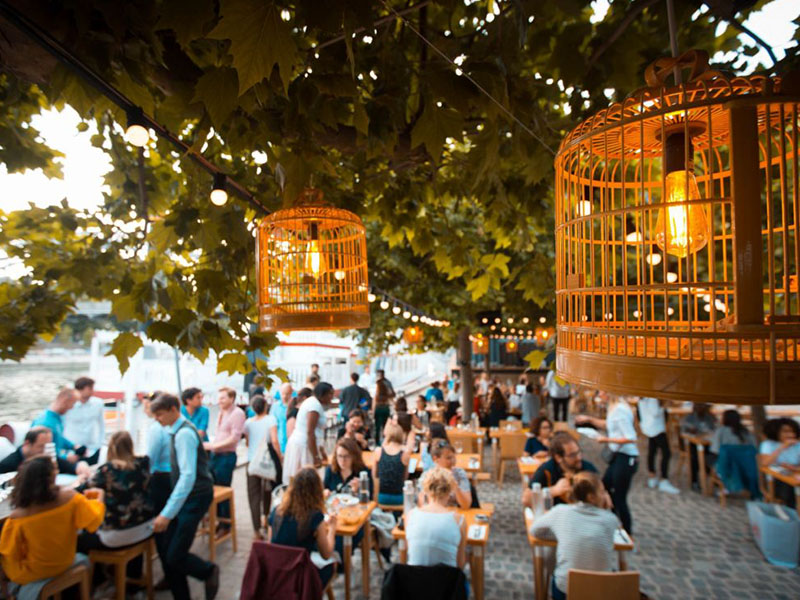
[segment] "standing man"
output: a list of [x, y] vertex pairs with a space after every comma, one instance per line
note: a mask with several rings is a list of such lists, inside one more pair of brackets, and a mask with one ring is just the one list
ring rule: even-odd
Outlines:
[[375, 371], [377, 376], [376, 381], [376, 385], [378, 381], [382, 381], [385, 383], [389, 390], [390, 397], [393, 398], [397, 395], [396, 394], [392, 384], [385, 376], [385, 372], [382, 368]]
[[288, 437], [287, 430], [287, 415], [289, 404], [291, 401], [293, 390], [292, 385], [287, 382], [281, 385], [279, 389], [279, 397], [277, 401], [273, 403], [270, 409], [269, 414], [273, 416], [277, 422], [277, 426], [279, 442], [282, 454], [284, 454]]
[[32, 427], [41, 426], [48, 428], [52, 432], [52, 436], [55, 443], [57, 456], [64, 458], [73, 464], [77, 462], [85, 452], [85, 448], [80, 455], [75, 453], [76, 446], [64, 434], [64, 428], [62, 417], [74, 406], [78, 399], [78, 392], [72, 388], [62, 388], [48, 409], [42, 412], [32, 423]]
[[439, 381], [434, 381], [429, 389], [425, 392], [425, 398], [427, 402], [444, 402], [444, 397], [443, 393], [441, 389], [441, 385]]
[[[206, 442], [202, 445], [207, 451], [211, 452], [210, 467], [216, 485], [230, 486], [236, 464], [236, 449], [243, 435], [246, 414], [235, 403], [236, 391], [228, 387], [219, 388], [218, 404], [220, 408], [215, 438], [214, 442]], [[222, 518], [230, 518], [230, 504], [228, 500], [219, 504], [218, 515]], [[226, 531], [230, 529], [230, 524], [220, 522], [219, 529]]]
[[197, 430], [180, 412], [180, 404], [177, 397], [164, 393], [150, 403], [150, 409], [155, 418], [166, 430], [170, 438], [170, 472], [172, 488], [168, 501], [154, 522], [153, 529], [156, 534], [156, 542], [169, 588], [175, 600], [191, 600], [187, 576], [192, 576], [205, 582], [205, 599], [211, 600], [215, 599], [219, 585], [219, 567], [189, 552], [195, 537], [198, 524], [209, 509], [213, 496], [213, 481], [209, 470], [207, 457]]
[[371, 369], [368, 360], [364, 367], [364, 372], [360, 376], [360, 384], [363, 388], [368, 390], [372, 388], [375, 384], [375, 378], [371, 373]]
[[204, 442], [208, 441], [208, 429], [210, 414], [208, 409], [202, 405], [203, 397], [203, 393], [199, 388], [191, 387], [183, 391], [181, 398], [183, 405], [180, 412], [194, 425]]
[[[553, 407], [553, 421], [567, 421], [568, 411], [571, 389], [569, 383], [556, 375], [555, 370], [550, 370], [547, 375], [545, 385], [547, 395], [551, 398]], [[559, 419], [559, 414], [563, 417]]]
[[311, 372], [309, 377], [316, 377], [319, 381], [320, 376], [319, 371], [319, 364], [315, 363], [311, 363]]
[[348, 419], [351, 413], [355, 409], [364, 409], [364, 404], [368, 411], [371, 405], [371, 397], [368, 391], [358, 385], [359, 379], [359, 374], [354, 372], [351, 375], [351, 385], [346, 387], [341, 391], [340, 400], [341, 401], [340, 408], [342, 417]]
[[78, 402], [63, 416], [64, 428], [64, 436], [78, 446], [86, 446], [85, 461], [89, 464], [96, 464], [99, 457], [99, 451], [105, 442], [104, 417], [104, 402], [99, 398], [93, 397], [94, 387], [94, 380], [88, 377], [80, 377], [75, 381], [74, 386], [78, 393]]

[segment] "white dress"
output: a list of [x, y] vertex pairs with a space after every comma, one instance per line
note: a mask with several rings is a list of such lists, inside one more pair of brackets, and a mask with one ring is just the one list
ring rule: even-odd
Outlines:
[[308, 417], [311, 412], [319, 413], [319, 419], [315, 431], [316, 442], [318, 447], [322, 445], [324, 438], [326, 418], [324, 408], [317, 398], [312, 396], [306, 399], [299, 408], [294, 429], [287, 442], [283, 466], [283, 483], [288, 484], [293, 476], [303, 467], [313, 465], [313, 457], [308, 447], [308, 438], [307, 433]]

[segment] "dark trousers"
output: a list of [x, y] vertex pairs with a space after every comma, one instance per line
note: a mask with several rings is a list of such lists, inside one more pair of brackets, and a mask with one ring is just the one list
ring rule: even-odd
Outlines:
[[377, 444], [380, 445], [382, 441], [383, 429], [390, 415], [390, 409], [388, 405], [375, 406], [375, 435]]
[[[77, 542], [77, 552], [88, 555], [91, 550], [119, 550], [127, 547], [118, 547], [112, 548], [105, 545], [96, 533], [91, 533], [84, 531], [78, 535]], [[128, 578], [140, 579], [142, 575], [143, 565], [143, 556], [139, 555], [130, 561], [126, 567], [126, 574]], [[94, 586], [103, 580], [102, 569], [94, 569], [95, 579]]]
[[632, 535], [632, 517], [627, 502], [627, 497], [633, 477], [638, 468], [638, 458], [616, 451], [603, 477], [603, 482], [609, 493], [614, 506], [614, 511], [620, 520], [625, 530]]
[[155, 514], [159, 514], [166, 504], [171, 493], [172, 488], [170, 476], [170, 473], [166, 472], [156, 471], [151, 476], [149, 487], [149, 491]]
[[[689, 444], [690, 463], [691, 475], [691, 481], [693, 484], [698, 483], [699, 463], [697, 449], [695, 444]], [[716, 454], [709, 452], [711, 451], [705, 450], [705, 466], [706, 474], [708, 474], [716, 459]]]
[[656, 454], [660, 449], [661, 455], [661, 479], [668, 479], [669, 463], [671, 456], [668, 440], [665, 431], [656, 436], [648, 438], [648, 453], [647, 458], [648, 468], [648, 472], [652, 474], [655, 473]]
[[197, 579], [204, 580], [210, 577], [214, 565], [189, 552], [193, 543], [199, 523], [210, 507], [213, 493], [204, 494], [187, 498], [182, 508], [165, 531], [155, 535], [156, 544], [170, 590], [175, 600], [191, 600], [187, 576], [191, 576]]
[[266, 518], [268, 518], [271, 504], [271, 497], [272, 483], [264, 478], [247, 474], [247, 487], [248, 499], [253, 527], [257, 534], [264, 526], [261, 519], [262, 515]]
[[[230, 487], [232, 482], [233, 474], [236, 464], [236, 452], [215, 453], [211, 455], [210, 466], [215, 485]], [[226, 518], [230, 518], [230, 504], [227, 500], [218, 504], [218, 517]]]
[[[567, 421], [568, 411], [569, 397], [560, 398], [556, 397], [551, 397], [553, 408], [553, 421]], [[563, 418], [559, 418], [559, 414], [561, 414]]]

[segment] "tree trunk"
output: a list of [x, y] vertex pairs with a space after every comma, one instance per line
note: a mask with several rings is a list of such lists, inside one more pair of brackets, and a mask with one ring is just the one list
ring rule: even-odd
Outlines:
[[760, 441], [763, 437], [763, 428], [766, 421], [766, 413], [764, 405], [751, 405], [750, 407], [753, 424], [753, 434], [755, 435], [756, 439]]
[[472, 352], [471, 340], [469, 339], [470, 333], [469, 327], [464, 327], [459, 331], [458, 341], [457, 358], [460, 371], [460, 381], [462, 401], [462, 419], [465, 423], [470, 421], [473, 406], [474, 394], [474, 384], [471, 364]]

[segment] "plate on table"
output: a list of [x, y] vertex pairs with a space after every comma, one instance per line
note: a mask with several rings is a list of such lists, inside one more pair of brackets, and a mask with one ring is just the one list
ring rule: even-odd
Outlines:
[[335, 503], [342, 507], [349, 507], [357, 505], [359, 501], [357, 497], [349, 494], [336, 494], [332, 496], [331, 503]]

